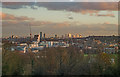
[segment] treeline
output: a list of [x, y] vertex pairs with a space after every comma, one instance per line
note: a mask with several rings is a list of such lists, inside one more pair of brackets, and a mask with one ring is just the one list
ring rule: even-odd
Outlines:
[[[2, 62], [2, 74], [5, 75], [119, 75], [118, 66], [118, 61], [116, 55], [112, 55], [104, 53], [101, 52], [101, 53], [95, 55], [91, 54], [86, 55], [81, 51], [76, 50], [74, 47], [64, 48], [59, 48], [61, 47], [55, 48], [46, 48], [45, 50], [41, 51], [38, 53], [32, 53], [30, 49], [29, 52], [25, 54], [18, 52], [13, 52], [8, 50], [8, 48], [7, 49], [5, 48], [12, 44], [5, 44], [3, 45]], [[113, 58], [115, 59], [115, 63], [113, 63], [111, 62], [111, 58]]]

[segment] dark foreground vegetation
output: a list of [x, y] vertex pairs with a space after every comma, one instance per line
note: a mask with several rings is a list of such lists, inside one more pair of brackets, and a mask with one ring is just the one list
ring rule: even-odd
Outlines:
[[[110, 75], [119, 76], [119, 69], [118, 64], [119, 66], [118, 59], [118, 54], [108, 54], [101, 52], [100, 52], [97, 54], [84, 54], [84, 52], [78, 50], [73, 47], [65, 48], [59, 48], [61, 47], [55, 48], [46, 48], [45, 50], [41, 51], [38, 53], [32, 53], [29, 49], [29, 52], [24, 54], [16, 51], [16, 52], [9, 51], [9, 46], [13, 45], [7, 43], [3, 45], [2, 56], [2, 74], [5, 75]], [[113, 62], [110, 60], [112, 59], [116, 60]]]

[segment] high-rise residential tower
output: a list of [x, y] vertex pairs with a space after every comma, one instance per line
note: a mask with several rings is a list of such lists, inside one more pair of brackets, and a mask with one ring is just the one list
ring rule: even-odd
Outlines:
[[40, 42], [42, 42], [42, 32], [40, 32]]

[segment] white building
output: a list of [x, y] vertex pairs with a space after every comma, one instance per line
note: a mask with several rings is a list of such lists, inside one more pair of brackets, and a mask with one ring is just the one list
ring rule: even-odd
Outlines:
[[69, 33], [68, 36], [68, 38], [71, 38], [72, 36], [73, 35]]
[[38, 47], [38, 42], [37, 41], [33, 41], [32, 44], [29, 45], [29, 49], [30, 48]]

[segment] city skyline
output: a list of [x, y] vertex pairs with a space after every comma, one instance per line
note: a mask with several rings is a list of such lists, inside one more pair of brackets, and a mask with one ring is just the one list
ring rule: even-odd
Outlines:
[[66, 2], [68, 3], [62, 2], [57, 3], [55, 2], [48, 3], [40, 2], [36, 3], [32, 2], [28, 3], [29, 2], [21, 2], [17, 3], [13, 2], [9, 3], [10, 2], [6, 2], [2, 4], [2, 11], [0, 14], [1, 17], [2, 15], [2, 26], [3, 34], [2, 36], [4, 37], [12, 35], [25, 36], [29, 36], [30, 32], [29, 27], [30, 24], [31, 28], [32, 35], [37, 34], [41, 31], [42, 32], [44, 32], [49, 35], [46, 36], [53, 36], [56, 34], [59, 36], [61, 36], [61, 34], [69, 34], [67, 33], [76, 34], [81, 34], [82, 36], [97, 35], [103, 36], [108, 35], [118, 35], [118, 18], [117, 3], [111, 3], [107, 2], [101, 3], [100, 2], [95, 4], [88, 2], [84, 3], [78, 2], [79, 3], [74, 3]]
[[94, 35], [84, 36], [80, 34], [76, 34], [78, 33], [74, 34], [68, 33], [59, 35], [55, 34], [49, 35], [43, 32], [42, 33], [42, 37], [40, 33], [36, 34], [29, 34], [26, 36], [12, 35], [4, 37], [1, 38], [26, 38], [30, 37], [33, 38], [37, 36], [37, 37], [40, 36], [43, 38], [83, 38], [95, 36], [98, 37], [96, 36], [100, 37], [104, 37], [115, 36], [120, 36], [118, 35]]

